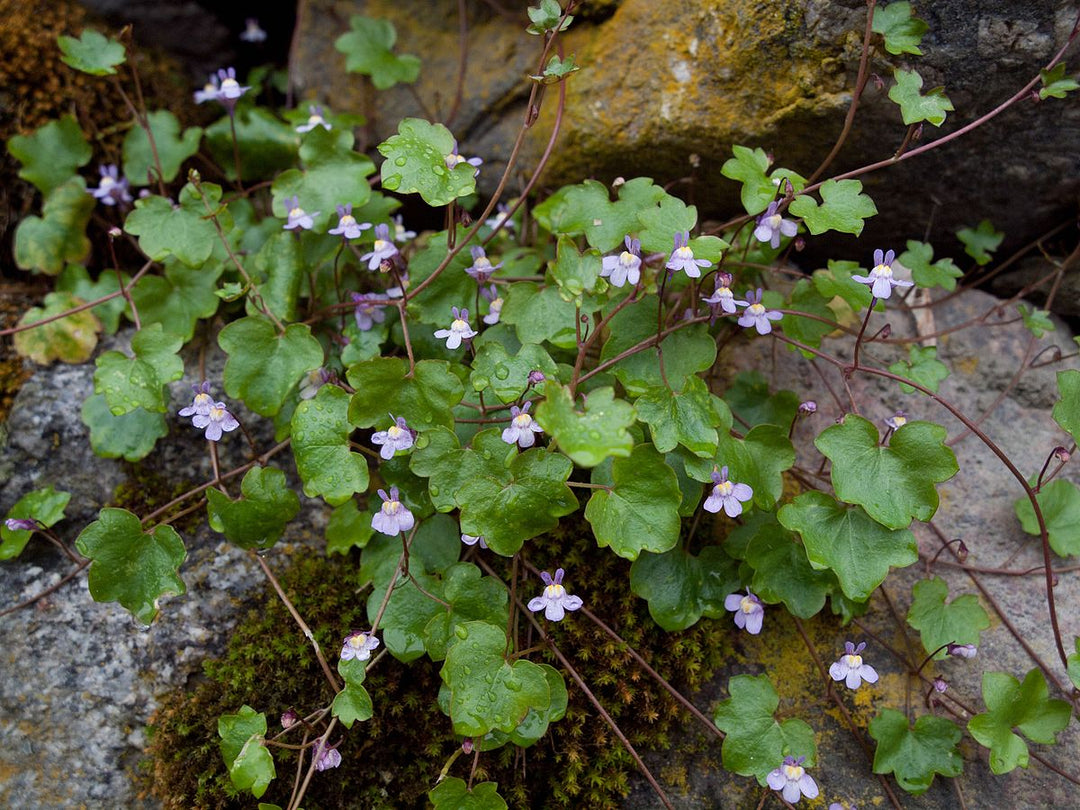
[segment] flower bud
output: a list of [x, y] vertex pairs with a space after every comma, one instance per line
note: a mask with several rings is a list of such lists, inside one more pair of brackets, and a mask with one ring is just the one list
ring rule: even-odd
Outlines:
[[970, 551], [962, 539], [958, 539], [956, 553], [958, 559], [961, 563], [965, 562]]
[[10, 518], [5, 521], [5, 527], [12, 531], [34, 531], [37, 527], [37, 522], [33, 519], [21, 518], [23, 519]]
[[1056, 446], [1053, 452], [1053, 456], [1060, 462], [1065, 463], [1070, 460], [1071, 456], [1068, 450], [1062, 446]]
[[815, 401], [811, 400], [808, 400], [801, 403], [798, 407], [798, 412], [802, 415], [810, 415], [816, 413], [817, 409], [817, 405]]
[[280, 721], [281, 725], [284, 729], [289, 729], [301, 721], [295, 710], [289, 709], [281, 715]]
[[977, 651], [977, 646], [970, 644], [949, 644], [947, 650], [948, 655], [956, 657], [960, 657], [968, 659], [976, 657]]
[[472, 753], [474, 747], [472, 738], [467, 737], [462, 741], [461, 748], [463, 753], [467, 755]]
[[528, 384], [533, 386], [538, 385], [546, 380], [546, 377], [542, 371], [536, 369], [529, 371], [527, 379]]
[[948, 683], [943, 679], [939, 677], [934, 679], [933, 684], [933, 688], [935, 692], [940, 693], [944, 693], [948, 688]]

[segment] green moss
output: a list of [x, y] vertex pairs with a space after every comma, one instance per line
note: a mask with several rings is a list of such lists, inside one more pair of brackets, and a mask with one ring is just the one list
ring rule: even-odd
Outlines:
[[[126, 479], [114, 490], [111, 502], [107, 505], [125, 509], [139, 515], [145, 515], [161, 507], [190, 490], [197, 482], [167, 477], [151, 470], [140, 464], [125, 464]], [[201, 524], [204, 519], [204, 512], [200, 509], [172, 520], [184, 507], [183, 503], [163, 514], [160, 519], [169, 522], [183, 534], [194, 532]]]
[[[205, 678], [192, 689], [166, 697], [152, 725], [153, 792], [169, 808], [216, 808], [251, 807], [251, 797], [233, 797], [217, 744], [216, 719], [246, 703], [266, 712], [273, 731], [280, 714], [291, 707], [302, 713], [327, 704], [332, 697], [312, 653], [281, 604], [269, 591], [238, 626], [223, 659], [205, 662]], [[433, 706], [440, 684], [439, 667], [425, 658], [407, 666], [388, 659], [375, 668], [367, 682], [377, 712], [370, 722], [353, 727], [340, 748], [344, 760], [339, 770], [316, 776], [304, 802], [305, 808], [396, 807], [426, 806], [426, 793], [458, 743], [448, 719]], [[628, 793], [634, 762], [565, 672], [570, 694], [568, 713], [541, 742], [524, 751], [511, 746], [481, 755], [475, 779], [494, 780], [511, 807], [613, 807]], [[628, 563], [595, 546], [586, 524], [566, 521], [564, 529], [532, 544], [532, 562], [540, 567], [560, 564], [571, 571], [588, 572], [589, 604], [662, 674], [684, 691], [698, 689], [729, 653], [726, 626], [707, 620], [680, 634], [663, 633], [651, 622], [644, 602], [634, 597], [628, 589]], [[638, 751], [668, 750], [676, 739], [685, 740], [692, 722], [665, 692], [637, 667], [628, 653], [582, 616], [554, 627], [553, 637]], [[364, 627], [366, 593], [358, 593], [356, 559], [326, 559], [302, 553], [279, 576], [324, 649], [333, 650], [348, 629]], [[294, 772], [293, 752], [276, 749], [277, 778], [263, 800], [286, 806]], [[461, 757], [450, 773], [467, 778], [472, 758]], [[535, 643], [525, 621], [520, 624], [523, 648]], [[690, 753], [704, 741], [682, 743]], [[535, 658], [559, 666], [552, 655]], [[670, 773], [677, 786], [686, 774]]]

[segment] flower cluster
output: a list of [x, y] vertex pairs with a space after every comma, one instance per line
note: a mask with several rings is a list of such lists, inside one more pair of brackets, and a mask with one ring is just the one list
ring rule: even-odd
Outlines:
[[205, 381], [198, 385], [191, 385], [195, 395], [190, 405], [182, 409], [177, 413], [182, 417], [192, 417], [192, 425], [198, 429], [204, 429], [206, 440], [217, 441], [221, 439], [223, 433], [230, 432], [239, 427], [239, 423], [227, 409], [223, 402], [215, 402], [210, 395], [211, 388], [209, 381]]

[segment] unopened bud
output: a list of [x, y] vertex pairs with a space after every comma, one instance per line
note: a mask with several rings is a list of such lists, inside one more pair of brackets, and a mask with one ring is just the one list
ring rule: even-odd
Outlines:
[[956, 555], [960, 563], [965, 562], [970, 551], [962, 539], [958, 539], [957, 544]]
[[528, 383], [533, 386], [538, 385], [546, 380], [546, 377], [542, 371], [533, 369], [528, 374]]
[[620, 176], [615, 178], [612, 182], [612, 188], [617, 188], [625, 184], [626, 182], [625, 178]]
[[947, 650], [948, 655], [956, 657], [960, 657], [968, 659], [974, 658], [977, 653], [977, 646], [970, 644], [949, 644]]
[[1067, 449], [1062, 446], [1057, 446], [1053, 452], [1053, 456], [1062, 463], [1070, 461], [1071, 455]]
[[700, 167], [701, 163], [701, 156], [693, 152], [689, 157], [689, 162], [691, 166], [696, 169]]
[[805, 415], [810, 415], [816, 413], [817, 409], [817, 405], [815, 401], [811, 400], [808, 400], [801, 403], [798, 407], [798, 413]]
[[461, 748], [463, 752], [467, 755], [472, 753], [474, 747], [472, 738], [467, 737], [462, 741]]
[[25, 519], [10, 518], [5, 521], [6, 528], [12, 531], [34, 531], [37, 527], [37, 522], [33, 519]]
[[281, 726], [285, 729], [289, 729], [298, 723], [300, 719], [296, 712], [291, 709], [282, 714], [280, 720]]
[[948, 687], [948, 683], [944, 679], [940, 678], [935, 678], [933, 682], [933, 690], [939, 693], [943, 693], [947, 691]]
[[794, 241], [794, 248], [796, 252], [801, 252], [805, 247], [805, 241], [803, 237], [797, 236]]
[[107, 233], [110, 238], [114, 239], [118, 238], [122, 236], [122, 230], [118, 227], [114, 226], [109, 229]]
[[884, 81], [879, 75], [875, 73], [871, 78], [877, 90], [880, 91], [884, 89], [885, 85]]
[[717, 274], [717, 284], [721, 287], [730, 287], [733, 281], [732, 274], [722, 272]]

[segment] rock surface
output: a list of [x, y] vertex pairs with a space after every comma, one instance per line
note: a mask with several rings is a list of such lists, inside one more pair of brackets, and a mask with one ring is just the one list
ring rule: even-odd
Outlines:
[[[725, 219], [738, 213], [738, 185], [719, 174], [733, 143], [765, 148], [782, 165], [809, 176], [827, 154], [841, 130], [858, 66], [866, 4], [863, 0], [765, 0], [751, 4], [729, 0], [622, 0], [576, 22], [565, 35], [565, 49], [585, 68], [570, 79], [563, 129], [543, 182], [551, 186], [588, 177], [650, 176], [662, 183], [692, 176], [685, 190], [706, 216]], [[928, 236], [941, 249], [954, 246], [953, 231], [988, 218], [1007, 235], [1005, 249], [1035, 237], [1073, 212], [1080, 179], [1080, 104], [1050, 99], [1040, 105], [1027, 100], [955, 143], [862, 179], [881, 213], [867, 223], [863, 244]], [[294, 70], [305, 94], [339, 109], [359, 110], [373, 119], [372, 144], [390, 135], [402, 115], [445, 118], [454, 102], [459, 50], [456, 3], [424, 0], [312, 0], [301, 22]], [[943, 136], [989, 111], [1026, 84], [1065, 42], [1077, 14], [1077, 3], [1058, 0], [1005, 4], [991, 0], [940, 0], [913, 4], [931, 28], [923, 40], [924, 57], [895, 57], [878, 48], [870, 68], [887, 81], [883, 90], [869, 84], [851, 136], [830, 172], [840, 172], [890, 157], [905, 137], [897, 106], [886, 97], [894, 66], [919, 69], [927, 89], [943, 84], [956, 109], [939, 130], [927, 124], [921, 143]], [[536, 72], [537, 40], [524, 35], [525, 13], [498, 15], [488, 4], [469, 4], [469, 49], [462, 104], [450, 125], [468, 153], [485, 157], [481, 186], [491, 192], [523, 119], [529, 72]], [[390, 19], [398, 29], [398, 51], [419, 55], [424, 63], [415, 91], [401, 87], [374, 94], [363, 80], [343, 73], [344, 57], [328, 49], [355, 12]], [[547, 94], [540, 123], [529, 133], [520, 165], [526, 178], [547, 143], [557, 100], [554, 89]], [[860, 256], [870, 250], [839, 237], [844, 249]], [[834, 258], [838, 237], [828, 235]], [[692, 170], [691, 155], [700, 157], [700, 167]]]

